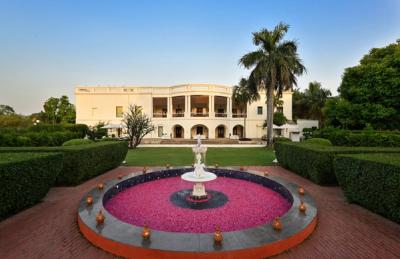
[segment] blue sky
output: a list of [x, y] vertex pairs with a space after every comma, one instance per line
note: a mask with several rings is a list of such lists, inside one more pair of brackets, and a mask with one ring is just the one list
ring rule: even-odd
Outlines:
[[373, 47], [381, 47], [400, 39], [400, 0], [379, 0], [265, 1], [82, 1], [0, 0], [0, 104], [12, 105], [18, 113], [28, 114], [40, 111], [45, 100], [52, 96], [68, 95], [74, 101], [73, 91], [76, 85], [170, 85], [186, 83], [212, 83], [233, 85], [249, 73], [238, 65], [238, 60], [244, 54], [256, 48], [252, 44], [251, 33], [264, 27], [272, 29], [281, 20], [291, 26], [286, 38], [298, 40], [299, 53], [308, 70], [307, 74], [299, 78], [299, 85], [303, 90], [310, 81], [318, 80], [335, 94], [345, 68], [356, 65], [361, 57]]

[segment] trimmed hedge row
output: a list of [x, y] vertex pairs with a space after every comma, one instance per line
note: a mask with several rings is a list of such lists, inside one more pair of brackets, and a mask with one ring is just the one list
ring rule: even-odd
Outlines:
[[71, 139], [81, 138], [81, 133], [77, 132], [63, 131], [57, 131], [55, 132], [38, 132], [16, 133], [10, 133], [0, 134], [0, 146], [7, 147], [20, 147], [37, 146], [35, 147], [44, 146], [61, 146], [65, 142]]
[[400, 148], [367, 147], [342, 147], [317, 145], [302, 143], [279, 142], [275, 144], [276, 156], [280, 164], [284, 167], [320, 185], [337, 185], [337, 181], [333, 164], [335, 155], [340, 154], [372, 153], [400, 153]]
[[353, 147], [357, 146], [368, 147], [400, 147], [400, 134], [396, 131], [381, 131], [383, 132], [377, 131], [366, 130], [360, 131], [353, 131], [336, 128], [326, 128], [313, 131], [306, 131], [306, 138], [322, 138], [329, 139], [333, 145], [340, 146], [349, 146]]
[[396, 222], [400, 223], [400, 154], [356, 154], [354, 155], [340, 155], [335, 158], [334, 163], [335, 172], [339, 183], [348, 201], [358, 204], [372, 211], [382, 215]]
[[1, 199], [0, 208], [0, 219], [4, 218], [21, 210], [37, 203], [45, 196], [49, 189], [54, 184], [59, 173], [62, 167], [62, 154], [58, 153], [2, 153], [0, 157], [0, 195]]
[[11, 147], [0, 148], [0, 153], [11, 152], [58, 152], [62, 153], [62, 169], [56, 180], [56, 185], [75, 185], [93, 177], [101, 174], [108, 170], [117, 167], [125, 159], [128, 148], [127, 142], [120, 141], [122, 142], [103, 142], [85, 145], [57, 147], [32, 147], [10, 148]]

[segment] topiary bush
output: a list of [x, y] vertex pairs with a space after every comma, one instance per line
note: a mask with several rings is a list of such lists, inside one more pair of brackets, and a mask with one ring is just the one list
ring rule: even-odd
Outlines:
[[76, 185], [88, 179], [92, 178], [120, 165], [123, 160], [125, 159], [128, 148], [127, 142], [123, 141], [119, 141], [117, 142], [102, 142], [84, 145], [56, 147], [26, 147], [12, 148], [10, 147], [0, 148], [0, 153], [11, 152], [58, 152], [62, 153], [63, 157], [62, 169], [57, 178], [56, 184], [61, 186], [70, 185]]
[[58, 175], [62, 168], [62, 154], [56, 153], [1, 153], [0, 160], [0, 195], [1, 199], [0, 208], [0, 219], [16, 213], [21, 210], [37, 203], [45, 196], [49, 189], [55, 182]]
[[91, 144], [95, 142], [89, 139], [72, 139], [70, 140], [69, 140], [63, 143], [62, 146], [71, 146], [82, 145]]
[[337, 181], [333, 166], [333, 162], [335, 155], [340, 154], [372, 153], [400, 153], [400, 148], [367, 147], [345, 147], [327, 146], [305, 143], [283, 142], [279, 142], [275, 144], [275, 154], [279, 163], [284, 167], [320, 185], [337, 185]]
[[356, 203], [372, 211], [382, 215], [400, 224], [400, 153], [396, 154], [368, 154], [338, 155], [334, 161], [334, 167], [337, 178], [340, 185], [343, 190], [346, 197], [349, 202]]
[[332, 146], [332, 144], [330, 140], [322, 138], [310, 138], [312, 139], [308, 139], [304, 141], [305, 143], [312, 144], [327, 146]]

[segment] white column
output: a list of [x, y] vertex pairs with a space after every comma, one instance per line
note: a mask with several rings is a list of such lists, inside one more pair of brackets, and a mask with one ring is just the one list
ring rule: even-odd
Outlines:
[[167, 118], [171, 118], [172, 116], [172, 99], [171, 97], [167, 97]]
[[209, 98], [209, 117], [215, 117], [214, 108], [214, 96], [210, 95]]
[[188, 95], [188, 117], [191, 117], [191, 95]]
[[227, 112], [227, 116], [228, 118], [232, 118], [232, 102], [231, 97], [228, 97], [227, 100], [227, 107], [228, 111]]

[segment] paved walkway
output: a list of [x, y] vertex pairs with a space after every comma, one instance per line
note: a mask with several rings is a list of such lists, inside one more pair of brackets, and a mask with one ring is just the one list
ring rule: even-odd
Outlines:
[[[307, 180], [279, 167], [252, 167], [261, 171], [268, 170], [272, 175], [276, 175], [303, 186], [313, 196], [317, 203], [319, 221], [316, 229], [309, 239], [299, 246], [273, 258], [400, 258], [400, 225], [390, 221], [378, 215], [372, 213], [356, 205], [346, 203], [342, 192], [339, 187], [322, 187], [314, 184]], [[115, 258], [115, 257], [91, 245], [79, 232], [76, 221], [76, 211], [79, 201], [83, 195], [100, 181], [117, 177], [118, 173], [128, 173], [142, 169], [133, 167], [120, 167], [94, 179], [88, 181], [76, 187], [60, 188], [52, 188], [43, 202], [16, 215], [0, 222], [0, 258], [4, 259], [35, 258]]]

